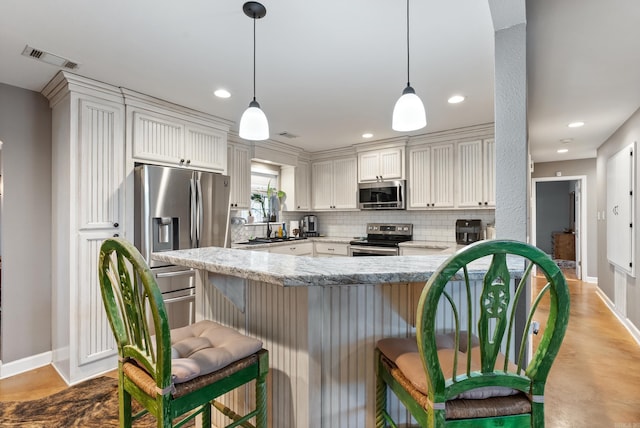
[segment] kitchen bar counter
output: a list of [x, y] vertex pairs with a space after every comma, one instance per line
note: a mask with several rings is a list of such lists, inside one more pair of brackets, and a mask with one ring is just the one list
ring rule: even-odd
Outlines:
[[[425, 282], [442, 262], [452, 253], [424, 256], [407, 256], [385, 257], [383, 264], [380, 257], [346, 257], [316, 258], [212, 247], [153, 253], [153, 259], [238, 278], [263, 282], [283, 286], [323, 286]], [[472, 278], [479, 277], [488, 269], [488, 261], [470, 264], [469, 273]]]
[[[264, 348], [269, 351], [270, 373], [268, 381], [269, 407], [269, 426], [297, 428], [322, 427], [360, 428], [375, 426], [375, 385], [374, 352], [376, 341], [384, 337], [406, 337], [415, 335], [416, 310], [421, 291], [428, 278], [447, 256], [349, 257], [317, 258], [221, 248], [204, 248], [154, 253], [152, 258], [197, 269], [196, 296], [196, 319], [210, 319], [262, 340]], [[395, 398], [390, 398], [390, 409], [395, 419], [403, 424], [407, 415]], [[228, 404], [242, 404], [246, 396], [253, 397], [251, 391], [223, 396], [222, 402]], [[477, 277], [488, 268], [488, 263], [478, 263], [471, 269], [473, 273], [472, 288], [481, 284]], [[466, 301], [460, 301], [458, 309], [462, 311]], [[453, 319], [450, 315], [444, 314], [442, 319]], [[215, 420], [217, 426], [223, 425], [221, 420]], [[520, 270], [514, 265], [514, 274]]]

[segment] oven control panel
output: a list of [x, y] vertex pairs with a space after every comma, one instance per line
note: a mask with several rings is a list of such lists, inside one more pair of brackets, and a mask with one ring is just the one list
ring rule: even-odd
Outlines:
[[367, 223], [367, 234], [372, 235], [413, 235], [413, 224], [388, 223]]

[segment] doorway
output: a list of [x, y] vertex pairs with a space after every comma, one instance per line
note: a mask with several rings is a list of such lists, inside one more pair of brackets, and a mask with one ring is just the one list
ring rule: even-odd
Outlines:
[[586, 176], [569, 176], [565, 177], [549, 177], [532, 179], [532, 243], [550, 255], [567, 274], [581, 280], [587, 275], [586, 230]]

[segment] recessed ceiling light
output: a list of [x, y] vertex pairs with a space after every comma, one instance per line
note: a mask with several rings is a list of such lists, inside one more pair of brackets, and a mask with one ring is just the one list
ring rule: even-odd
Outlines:
[[578, 121], [567, 124], [569, 125], [567, 126], [571, 128], [576, 128], [581, 127], [585, 125], [585, 123], [581, 121]]
[[557, 153], [567, 153], [568, 151], [568, 149], [559, 149], [558, 148]]
[[219, 89], [214, 92], [214, 94], [215, 96], [221, 98], [228, 98], [232, 95], [227, 90], [223, 89]]
[[374, 137], [372, 133], [365, 133], [361, 135], [363, 136], [362, 137], [366, 139]]
[[564, 144], [571, 143], [573, 142], [573, 139], [571, 138], [564, 138], [566, 139], [561, 139], [560, 142]]
[[465, 97], [461, 95], [454, 95], [448, 99], [448, 103], [455, 104], [459, 103], [465, 100], [466, 97]]

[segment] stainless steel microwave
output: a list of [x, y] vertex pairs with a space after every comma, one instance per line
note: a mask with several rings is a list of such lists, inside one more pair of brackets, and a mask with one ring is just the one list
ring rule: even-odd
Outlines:
[[405, 194], [406, 180], [397, 180], [395, 181], [390, 181], [366, 183], [360, 183], [358, 190], [359, 208], [365, 210], [376, 210], [405, 209]]

